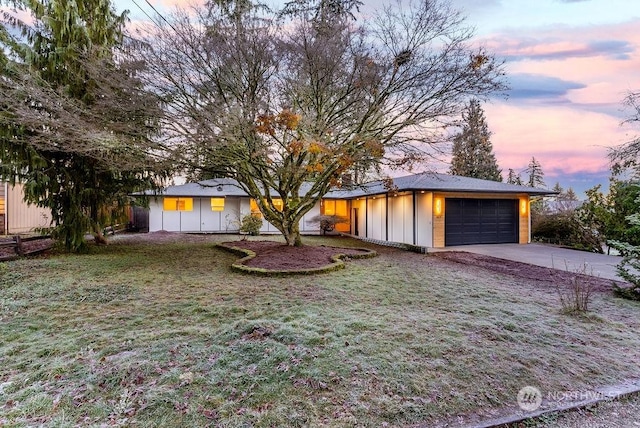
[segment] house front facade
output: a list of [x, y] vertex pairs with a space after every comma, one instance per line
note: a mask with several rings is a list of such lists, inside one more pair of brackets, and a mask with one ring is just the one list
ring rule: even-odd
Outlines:
[[[530, 198], [552, 193], [547, 190], [442, 174], [424, 173], [395, 178], [391, 186], [380, 181], [349, 189], [338, 189], [330, 192], [299, 222], [302, 234], [320, 234], [319, 224], [311, 219], [319, 214], [338, 215], [349, 219], [349, 224], [338, 224], [335, 230], [363, 238], [434, 248], [459, 245], [485, 243], [530, 243]], [[149, 231], [169, 231], [199, 233], [234, 233], [239, 230], [240, 218], [249, 213], [260, 214], [256, 203], [231, 179], [215, 179], [169, 187], [151, 200], [149, 214]], [[273, 225], [264, 222], [261, 233], [279, 233]]]

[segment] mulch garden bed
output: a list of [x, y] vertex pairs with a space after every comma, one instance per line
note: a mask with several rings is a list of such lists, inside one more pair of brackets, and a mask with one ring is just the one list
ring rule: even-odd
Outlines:
[[256, 253], [256, 257], [253, 258], [244, 263], [246, 266], [273, 270], [291, 270], [319, 268], [332, 263], [331, 257], [337, 254], [344, 254], [348, 256], [366, 254], [368, 250], [351, 248], [343, 248], [320, 246], [314, 246], [308, 245], [300, 247], [292, 247], [278, 242], [270, 241], [235, 241], [222, 243], [229, 247], [235, 247], [250, 250]]

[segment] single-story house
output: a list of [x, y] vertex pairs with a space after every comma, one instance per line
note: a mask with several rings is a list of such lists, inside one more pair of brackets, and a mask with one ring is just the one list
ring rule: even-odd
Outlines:
[[24, 185], [19, 183], [14, 185], [4, 182], [0, 182], [0, 234], [9, 235], [32, 233], [39, 228], [49, 227], [51, 222], [51, 215], [49, 210], [24, 202]]
[[[310, 220], [318, 214], [339, 215], [349, 218], [349, 224], [337, 225], [336, 230], [360, 237], [432, 248], [458, 245], [484, 243], [530, 243], [530, 198], [554, 193], [548, 190], [464, 177], [432, 173], [423, 173], [393, 178], [393, 187], [382, 181], [378, 181], [348, 189], [336, 189], [328, 193], [300, 222], [301, 234], [319, 234], [319, 224]], [[167, 187], [164, 191], [151, 199], [149, 214], [149, 231], [168, 231], [210, 233], [232, 233], [238, 231], [241, 217], [248, 213], [260, 214], [257, 205], [233, 180], [223, 178]], [[274, 226], [265, 222], [261, 233], [279, 233]]]

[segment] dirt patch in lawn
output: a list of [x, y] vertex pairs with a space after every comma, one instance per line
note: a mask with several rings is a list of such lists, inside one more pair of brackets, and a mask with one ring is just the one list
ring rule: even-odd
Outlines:
[[622, 286], [628, 286], [624, 282], [582, 274], [570, 271], [550, 268], [483, 255], [459, 251], [446, 251], [432, 254], [435, 256], [447, 260], [467, 265], [471, 265], [492, 271], [515, 276], [521, 278], [547, 283], [551, 286], [558, 283], [568, 283], [577, 277], [577, 278], [591, 283], [593, 291], [607, 292], [612, 290], [613, 283]]
[[187, 233], [171, 232], [162, 230], [148, 233], [125, 233], [112, 236], [108, 238], [110, 242], [117, 242], [140, 243], [144, 244], [149, 243], [170, 244], [175, 243], [179, 244], [192, 243], [200, 243], [213, 242], [217, 241], [220, 235], [210, 234]]
[[318, 268], [332, 263], [331, 257], [340, 254], [344, 254], [348, 256], [354, 256], [366, 254], [369, 250], [353, 248], [343, 248], [324, 246], [317, 246], [307, 245], [300, 247], [292, 247], [278, 242], [270, 241], [235, 241], [233, 242], [226, 242], [222, 244], [231, 247], [237, 247], [250, 250], [256, 253], [256, 257], [249, 260], [244, 264], [248, 266], [273, 270], [292, 270]]

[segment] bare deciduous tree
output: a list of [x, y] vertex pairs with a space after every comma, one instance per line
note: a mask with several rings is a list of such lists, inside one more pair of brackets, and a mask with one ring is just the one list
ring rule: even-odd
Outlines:
[[[355, 19], [351, 8], [358, 2], [322, 1], [317, 4], [302, 1], [290, 3], [284, 11], [272, 11], [247, 1], [213, 2], [194, 10], [177, 12], [145, 35], [147, 50], [142, 53], [150, 70], [148, 81], [166, 105], [165, 136], [194, 178], [221, 176], [237, 179], [241, 187], [255, 200], [266, 219], [281, 231], [289, 245], [301, 245], [298, 222], [345, 174], [381, 166], [409, 168], [429, 156], [434, 146], [442, 141], [442, 128], [459, 115], [465, 102], [472, 97], [482, 97], [501, 88], [502, 67], [487, 52], [469, 47], [472, 31], [466, 27], [460, 14], [443, 1], [427, 1], [412, 5], [395, 4], [363, 23]], [[274, 199], [283, 199], [284, 205], [274, 204]]]
[[[624, 144], [611, 150], [609, 154], [612, 162], [612, 171], [614, 175], [618, 175], [628, 169], [633, 169], [636, 175], [640, 175], [640, 135], [636, 137]], [[629, 118], [624, 121], [624, 124], [637, 124], [640, 120], [640, 92], [630, 92], [624, 100], [624, 105], [628, 107], [631, 111]]]

